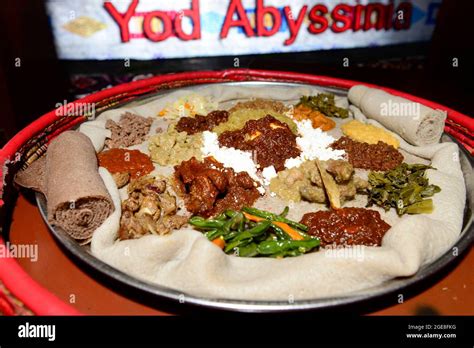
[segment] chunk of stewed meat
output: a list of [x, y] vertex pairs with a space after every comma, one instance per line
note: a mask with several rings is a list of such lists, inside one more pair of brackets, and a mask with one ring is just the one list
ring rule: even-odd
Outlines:
[[257, 189], [257, 183], [252, 180], [246, 172], [235, 173], [233, 169], [229, 168], [224, 168], [222, 164], [209, 157], [200, 162], [194, 157], [189, 160], [183, 162], [179, 165], [175, 167], [175, 179], [177, 188], [183, 197], [187, 210], [194, 214], [207, 217], [216, 215], [228, 209], [238, 210], [247, 205], [251, 206], [260, 195]]

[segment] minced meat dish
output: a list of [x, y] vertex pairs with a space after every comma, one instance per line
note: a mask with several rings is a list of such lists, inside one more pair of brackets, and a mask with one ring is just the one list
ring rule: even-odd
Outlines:
[[272, 110], [277, 113], [284, 114], [288, 112], [290, 109], [281, 102], [275, 100], [271, 100], [258, 98], [252, 100], [239, 102], [229, 110], [231, 113], [242, 109], [261, 109]]
[[176, 130], [179, 132], [185, 132], [190, 135], [201, 132], [205, 131], [209, 131], [219, 124], [227, 121], [229, 117], [229, 113], [227, 111], [217, 110], [209, 113], [207, 116], [197, 115], [193, 117], [184, 117], [180, 118], [176, 126]]
[[111, 137], [105, 140], [105, 144], [107, 148], [120, 148], [140, 144], [145, 141], [145, 139], [150, 130], [154, 118], [149, 117], [147, 118], [128, 112], [121, 116], [118, 123], [109, 118], [106, 122], [105, 128], [111, 130]]
[[345, 136], [343, 136], [330, 146], [334, 149], [343, 150], [347, 153], [349, 162], [356, 168], [369, 169], [369, 170], [382, 171], [390, 170], [401, 164], [404, 158], [402, 154], [392, 146], [380, 141], [376, 144], [370, 144], [353, 140]]
[[329, 211], [319, 211], [312, 213], [308, 213], [303, 216], [301, 223], [309, 227], [308, 234], [316, 236], [321, 240], [321, 246], [342, 246], [355, 245], [380, 246], [383, 237], [391, 226], [382, 220], [379, 212], [373, 210], [362, 208], [343, 208]]
[[297, 157], [301, 154], [296, 142], [296, 137], [285, 123], [279, 121], [272, 116], [268, 115], [261, 119], [248, 121], [242, 129], [233, 131], [227, 131], [221, 134], [218, 139], [221, 146], [232, 147], [245, 151], [252, 151], [256, 163], [262, 168], [268, 167], [273, 165], [277, 171], [283, 170], [286, 159]]
[[183, 161], [180, 165], [175, 166], [175, 179], [177, 187], [177, 191], [183, 196], [187, 210], [193, 214], [205, 217], [213, 216], [223, 212], [228, 209], [239, 210], [245, 206], [251, 206], [258, 199], [260, 195], [257, 189], [257, 185], [251, 178], [247, 172], [243, 172], [235, 173], [233, 169], [229, 168], [224, 168], [222, 164], [209, 157], [204, 158], [201, 163], [194, 157], [187, 161]]

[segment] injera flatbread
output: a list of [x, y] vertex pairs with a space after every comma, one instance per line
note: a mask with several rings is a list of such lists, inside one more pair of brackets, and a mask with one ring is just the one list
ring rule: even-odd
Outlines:
[[439, 110], [435, 110], [419, 103], [413, 102], [407, 99], [395, 96], [379, 89], [369, 88], [362, 85], [356, 85], [349, 90], [348, 97], [351, 103], [358, 107], [366, 117], [377, 121], [386, 128], [398, 134], [410, 144], [419, 146], [435, 144], [439, 142], [444, 129], [444, 124], [447, 116], [446, 112]]
[[73, 238], [83, 241], [90, 239], [94, 230], [101, 225], [114, 209], [110, 196], [98, 172], [98, 165], [95, 150], [89, 138], [83, 134], [75, 131], [65, 131], [51, 142], [45, 156], [32, 164], [28, 169], [17, 174], [15, 181], [19, 185], [32, 188], [46, 195], [47, 203], [47, 213], [49, 222], [54, 225], [62, 227]]

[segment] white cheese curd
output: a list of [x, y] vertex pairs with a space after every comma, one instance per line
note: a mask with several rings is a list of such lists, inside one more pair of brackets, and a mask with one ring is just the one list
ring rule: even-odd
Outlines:
[[341, 150], [335, 150], [329, 147], [336, 139], [324, 132], [319, 128], [313, 128], [310, 120], [304, 120], [300, 121], [294, 121], [297, 125], [299, 136], [295, 139], [301, 151], [301, 155], [296, 158], [290, 158], [285, 161], [285, 167], [290, 168], [298, 166], [305, 161], [317, 159], [321, 160], [340, 159], [344, 159], [345, 151]]
[[297, 167], [302, 164], [304, 160], [303, 160], [300, 155], [299, 157], [292, 158], [288, 158], [285, 162], [285, 168], [290, 168]]
[[277, 175], [277, 173], [273, 165], [271, 166], [266, 167], [262, 170], [263, 184], [265, 185], [269, 185], [272, 178], [275, 178]]
[[252, 154], [249, 152], [239, 150], [234, 148], [222, 147], [219, 146], [217, 134], [209, 131], [205, 131], [202, 133], [203, 137], [203, 144], [201, 148], [201, 151], [204, 157], [212, 156], [219, 162], [223, 164], [224, 167], [231, 168], [236, 172], [247, 172], [251, 178], [258, 182], [262, 182], [257, 175], [257, 167], [252, 158]]

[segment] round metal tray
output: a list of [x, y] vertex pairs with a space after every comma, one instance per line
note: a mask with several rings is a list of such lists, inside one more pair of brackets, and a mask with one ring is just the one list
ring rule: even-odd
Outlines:
[[[300, 301], [296, 300], [291, 303], [287, 301], [247, 301], [222, 298], [211, 299], [198, 297], [159, 285], [144, 281], [129, 275], [107, 264], [93, 256], [88, 247], [81, 246], [64, 231], [60, 228], [51, 226], [48, 222], [45, 196], [36, 193], [36, 200], [42, 216], [49, 229], [57, 240], [71, 255], [98, 272], [105, 278], [112, 279], [142, 293], [183, 303], [217, 309], [245, 312], [282, 312], [322, 309], [332, 309], [374, 300], [392, 294], [399, 293], [411, 286], [426, 280], [456, 261], [457, 256], [462, 254], [471, 244], [474, 239], [474, 217], [473, 213], [474, 191], [474, 161], [472, 157], [460, 144], [461, 149], [460, 158], [461, 166], [467, 188], [467, 193], [462, 232], [456, 244], [449, 250], [432, 263], [424, 266], [414, 276], [397, 278], [387, 281], [376, 287], [345, 296]], [[304, 86], [316, 87], [312, 85], [274, 82], [232, 82], [220, 84], [230, 86], [234, 85], [259, 86], [284, 86], [291, 88]], [[132, 102], [129, 106], [137, 105], [159, 96], [172, 92], [174, 90], [167, 90], [145, 96]], [[316, 86], [322, 90], [342, 96], [347, 95], [347, 90], [342, 89]], [[447, 135], [443, 135], [442, 142], [456, 142], [456, 140]], [[191, 90], [204, 86], [204, 85], [185, 88]], [[124, 103], [118, 107], [124, 107]]]

